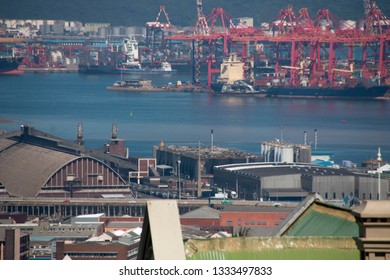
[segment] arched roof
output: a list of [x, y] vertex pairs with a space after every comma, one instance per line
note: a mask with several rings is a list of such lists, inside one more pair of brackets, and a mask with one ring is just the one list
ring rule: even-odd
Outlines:
[[64, 165], [73, 160], [81, 158], [78, 156], [47, 148], [7, 139], [1, 139], [0, 143], [0, 181], [6, 188], [9, 193], [14, 196], [22, 196], [33, 197], [37, 195], [50, 176]]

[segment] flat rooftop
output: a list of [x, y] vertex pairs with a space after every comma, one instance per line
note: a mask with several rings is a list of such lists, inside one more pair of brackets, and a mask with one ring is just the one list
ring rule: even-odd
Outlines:
[[173, 153], [181, 154], [189, 157], [198, 158], [199, 154], [202, 159], [208, 158], [207, 159], [215, 158], [217, 159], [230, 158], [255, 158], [259, 157], [253, 154], [248, 153], [233, 149], [220, 147], [216, 146], [210, 147], [200, 147], [182, 146], [170, 145], [165, 147], [156, 146], [157, 149], [161, 151], [165, 151]]

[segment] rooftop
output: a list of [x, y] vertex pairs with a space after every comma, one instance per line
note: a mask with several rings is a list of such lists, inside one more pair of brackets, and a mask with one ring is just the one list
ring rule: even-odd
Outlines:
[[226, 158], [256, 158], [257, 156], [252, 154], [233, 149], [218, 147], [219, 146], [207, 147], [201, 147], [181, 146], [171, 145], [166, 147], [161, 145], [156, 147], [157, 149], [162, 150], [168, 151], [173, 153], [182, 154], [190, 157], [197, 158], [200, 156], [202, 158], [219, 158], [217, 159]]
[[216, 166], [215, 168], [233, 172], [244, 175], [251, 176], [259, 177], [283, 175], [294, 174], [301, 174], [305, 176], [353, 176], [353, 173], [345, 169], [340, 169], [322, 166], [311, 164], [295, 163], [291, 164], [283, 163], [269, 163], [257, 162], [255, 163], [249, 163], [235, 164]]

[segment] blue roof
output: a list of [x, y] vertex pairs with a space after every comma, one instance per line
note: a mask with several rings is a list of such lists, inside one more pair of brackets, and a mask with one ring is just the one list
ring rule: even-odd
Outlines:
[[312, 164], [319, 165], [325, 167], [329, 167], [333, 166], [333, 163], [329, 161], [319, 160], [315, 160], [311, 162]]
[[30, 236], [30, 241], [47, 241], [45, 242], [51, 241], [56, 239], [55, 237], [51, 236]]
[[312, 150], [311, 154], [314, 155], [324, 155], [333, 156], [334, 154], [335, 153], [330, 150]]

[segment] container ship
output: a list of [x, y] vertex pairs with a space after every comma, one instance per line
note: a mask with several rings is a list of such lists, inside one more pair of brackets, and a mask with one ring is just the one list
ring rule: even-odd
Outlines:
[[355, 99], [373, 99], [390, 98], [390, 85], [381, 85], [377, 78], [368, 80], [352, 77], [349, 78], [343, 77], [334, 85], [329, 85], [326, 79], [318, 79], [314, 85], [309, 85], [309, 77], [303, 77], [298, 86], [290, 85], [288, 75], [275, 74], [269, 66], [266, 72], [256, 76], [254, 74], [250, 79], [244, 80], [244, 64], [234, 54], [222, 62], [220, 68], [221, 75], [217, 81], [210, 84], [211, 89], [217, 94], [234, 95], [245, 95], [266, 97], [297, 98], [337, 98], [346, 99], [350, 98]]
[[262, 88], [262, 94], [266, 97], [279, 97], [312, 98], [340, 98], [344, 99], [348, 98], [357, 99], [369, 99], [390, 98], [389, 85], [379, 86], [371, 86], [358, 85], [351, 87], [347, 86], [333, 87], [305, 86], [307, 87], [299, 86], [296, 87], [292, 86], [274, 86], [266, 88]]

